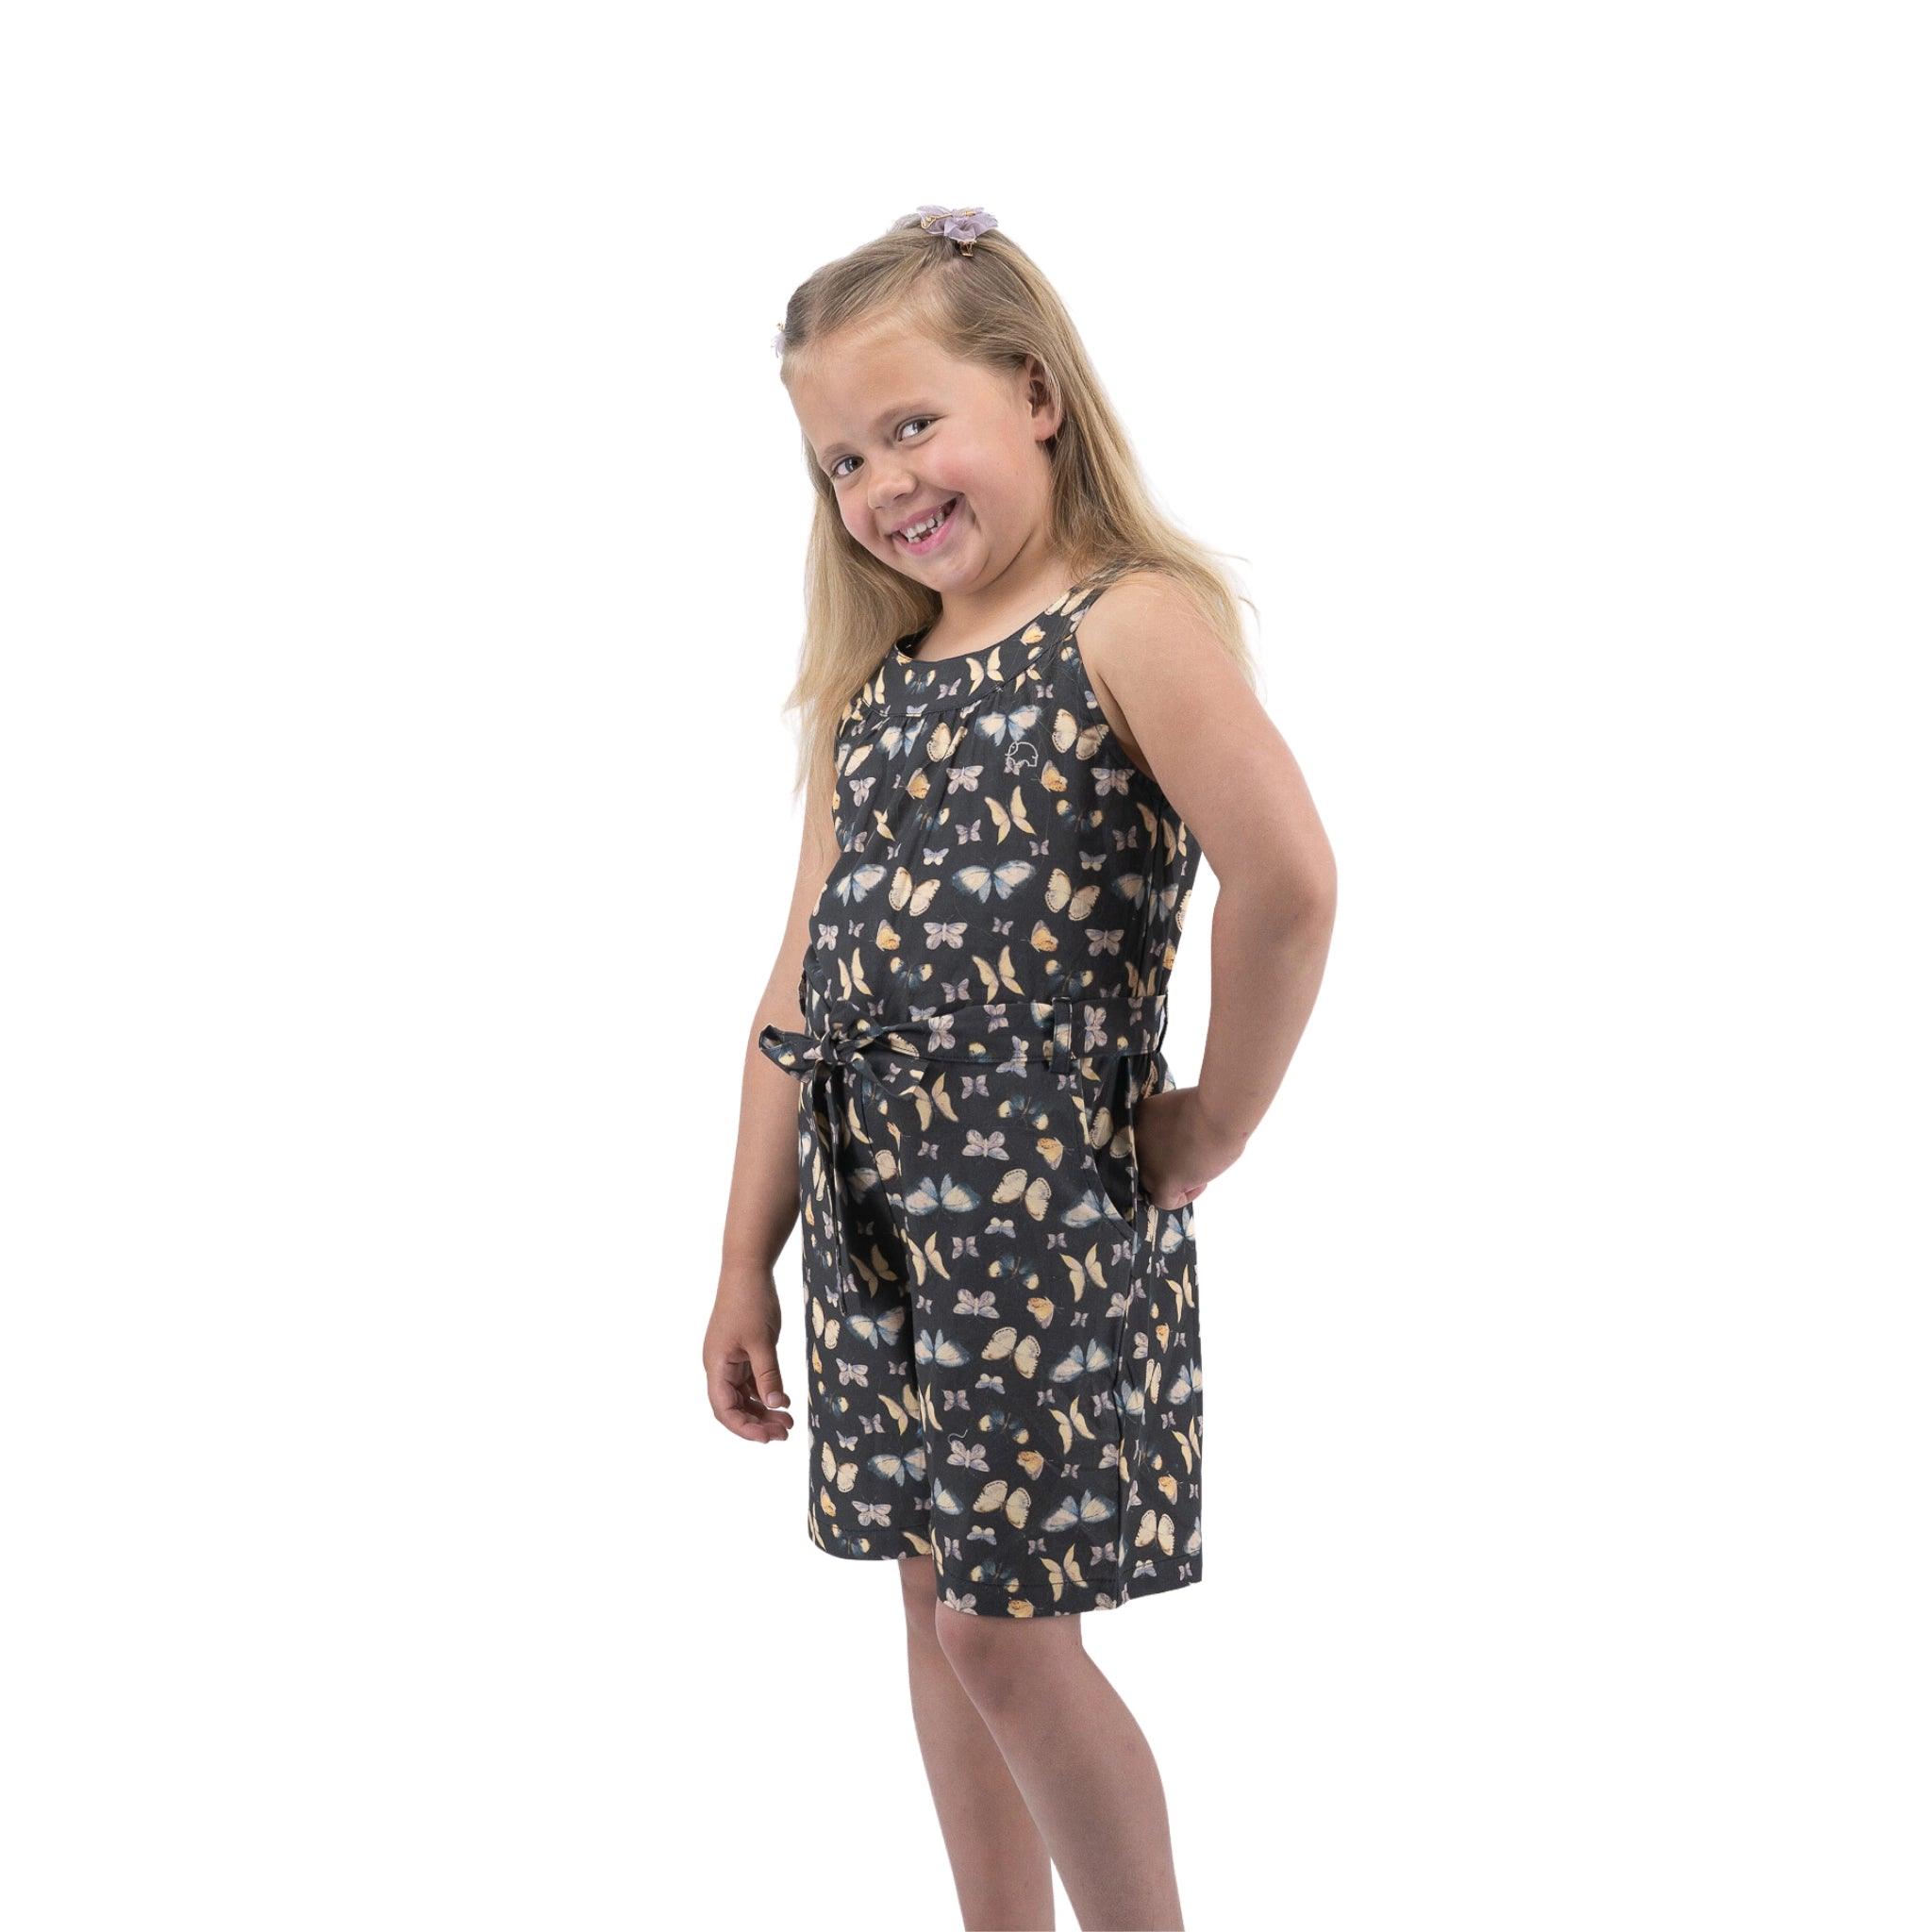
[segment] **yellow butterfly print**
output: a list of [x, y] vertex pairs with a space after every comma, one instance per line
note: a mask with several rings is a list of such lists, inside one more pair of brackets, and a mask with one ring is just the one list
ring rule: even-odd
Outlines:
[[1009, 1491], [1006, 1480], [1001, 1477], [989, 1483], [974, 1500], [973, 1507], [975, 1513], [985, 1513], [1003, 1508], [1008, 1520], [1016, 1527], [1024, 1527], [1030, 1505], [1030, 1493], [1024, 1489]]
[[1164, 1473], [1157, 1477], [1157, 1487], [1160, 1492], [1171, 1505], [1177, 1502], [1178, 1494], [1178, 1480], [1170, 1473]]
[[1021, 1338], [1016, 1328], [1009, 1325], [999, 1327], [990, 1339], [982, 1352], [982, 1359], [997, 1360], [1011, 1356], [1015, 1365], [1023, 1374], [1030, 1378], [1035, 1374], [1041, 1355], [1039, 1338], [1031, 1336]]
[[[875, 1295], [883, 1284], [898, 1282], [899, 1276], [874, 1241], [869, 1259], [853, 1251], [849, 1256], [852, 1265], [869, 1291]], [[891, 1157], [885, 1150], [880, 1150], [877, 1162], [882, 1171], [890, 1170]]]
[[[1044, 1327], [1050, 1324], [1057, 1311], [1055, 1303], [1046, 1295], [1039, 1295], [1027, 1300], [1026, 1308], [1036, 1322]], [[1072, 1261], [1073, 1257], [1062, 1254], [1062, 1258]], [[1078, 1262], [1073, 1262], [1075, 1269], [1079, 1267]], [[1075, 1299], [1079, 1298], [1076, 1287]]]
[[980, 974], [985, 992], [991, 1001], [1003, 990], [1019, 995], [1026, 990], [1014, 973], [1010, 946], [1002, 948], [997, 971], [984, 958], [975, 954], [973, 962]]
[[934, 1508], [954, 1515], [964, 1513], [964, 1504], [942, 1485], [936, 1483], [933, 1487], [931, 1501]]
[[1171, 1515], [1163, 1512], [1157, 1518], [1155, 1511], [1151, 1508], [1146, 1511], [1134, 1540], [1136, 1547], [1141, 1547], [1158, 1539], [1163, 1553], [1172, 1557], [1174, 1547], [1174, 1526]]
[[909, 1528], [904, 1528], [901, 1533], [918, 1555], [927, 1557], [932, 1555], [933, 1546], [929, 1541]]
[[1020, 1197], [1034, 1221], [1043, 1220], [1051, 1202], [1051, 1184], [1043, 1174], [1029, 1181], [1024, 1169], [1017, 1168], [1008, 1171], [992, 1192], [991, 1199], [995, 1205], [1006, 1205]]
[[[1036, 1149], [1051, 1169], [1058, 1171], [1067, 1151], [1066, 1143], [1055, 1134], [1041, 1132], [1036, 1134]], [[1042, 1112], [1033, 1117], [1036, 1126], [1043, 1126], [1051, 1115]]]
[[1085, 921], [1091, 914], [1100, 895], [1101, 888], [1098, 884], [1074, 891], [1068, 874], [1057, 867], [1050, 876], [1046, 891], [1046, 903], [1054, 911], [1068, 910], [1071, 918], [1076, 922]]
[[1059, 1428], [1062, 1454], [1070, 1452], [1075, 1433], [1089, 1440], [1093, 1440], [1093, 1432], [1088, 1420], [1081, 1412], [1081, 1398], [1075, 1395], [1065, 1410], [1050, 1407], [1048, 1411]]
[[921, 915], [927, 909], [941, 882], [938, 877], [915, 884], [909, 872], [902, 866], [895, 874], [889, 893], [889, 902], [895, 911], [908, 911], [915, 916]]
[[857, 1462], [839, 1464], [829, 1442], [823, 1444], [822, 1457], [823, 1473], [827, 1482], [834, 1483], [841, 1493], [851, 1491], [858, 1472]]
[[963, 891], [974, 894], [983, 902], [988, 902], [992, 890], [996, 888], [1001, 899], [1008, 898], [1037, 870], [1030, 861], [1014, 858], [1003, 861], [991, 868], [978, 864], [970, 864], [956, 871], [952, 875], [953, 883]]
[[1038, 1480], [1043, 1471], [1045, 1458], [1039, 1451], [1027, 1449], [1018, 1453], [1017, 1459], [1032, 1479]]
[[903, 1407], [889, 1394], [881, 1393], [880, 1400], [903, 1437], [912, 1425], [912, 1416], [919, 1411], [919, 1401], [909, 1385], [906, 1391], [906, 1400]]
[[1052, 928], [1043, 921], [1037, 921], [1029, 939], [1029, 943], [1037, 953], [1049, 954], [1058, 951], [1058, 940]]
[[996, 826], [996, 842], [1003, 842], [1013, 827], [1032, 835], [1036, 829], [1026, 817], [1022, 790], [1017, 785], [1012, 791], [1009, 805], [1003, 808], [997, 800], [990, 796], [985, 802]]
[[1073, 1297], [1076, 1302], [1082, 1298], [1086, 1287], [1090, 1285], [1104, 1290], [1107, 1285], [1097, 1257], [1098, 1249], [1091, 1246], [1084, 1257], [1077, 1257], [1070, 1251], [1059, 1251], [1059, 1258], [1068, 1269]]
[[941, 1279], [950, 1280], [950, 1273], [946, 1268], [941, 1252], [939, 1233], [935, 1230], [922, 1241], [916, 1241], [908, 1243], [906, 1251], [912, 1261], [916, 1286], [924, 1288], [929, 1273], [938, 1274]]
[[1091, 759], [1108, 735], [1108, 728], [1103, 720], [1083, 728], [1079, 726], [1070, 711], [1061, 708], [1056, 714], [1051, 739], [1057, 750], [1063, 753], [1072, 748], [1080, 760]]
[[855, 989], [869, 995], [871, 989], [865, 978], [858, 951], [855, 948], [849, 967], [844, 959], [841, 958], [836, 961], [841, 984], [841, 997], [851, 1000]]
[[849, 904], [861, 899], [886, 877], [886, 867], [876, 864], [864, 864], [834, 880], [834, 889], [841, 900]]

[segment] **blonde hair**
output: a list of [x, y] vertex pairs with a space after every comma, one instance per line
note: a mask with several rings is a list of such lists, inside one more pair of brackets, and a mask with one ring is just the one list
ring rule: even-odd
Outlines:
[[[911, 214], [862, 247], [818, 269], [791, 293], [782, 325], [780, 376], [810, 363], [815, 344], [858, 324], [904, 323], [956, 358], [1015, 372], [1035, 357], [1062, 408], [1062, 421], [1050, 440], [1050, 541], [1081, 586], [1139, 571], [1165, 572], [1184, 590], [1252, 686], [1257, 673], [1236, 605], [1247, 602], [1213, 551], [1185, 534], [1157, 508], [1127, 440], [1059, 296], [1028, 256], [999, 228], [975, 237], [970, 257]], [[793, 796], [806, 792], [808, 814], [830, 817], [835, 738], [845, 708], [894, 641], [937, 621], [943, 607], [938, 595], [871, 556], [844, 528], [832, 484], [802, 436], [806, 466], [817, 500], [808, 547], [805, 627], [797, 678], [783, 706], [802, 717]]]

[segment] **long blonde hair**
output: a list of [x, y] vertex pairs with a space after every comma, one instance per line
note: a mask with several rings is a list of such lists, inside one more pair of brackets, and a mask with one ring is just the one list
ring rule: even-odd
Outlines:
[[[854, 324], [897, 320], [916, 328], [956, 358], [1009, 372], [1037, 358], [1063, 409], [1059, 427], [1050, 441], [1050, 540], [1081, 585], [1140, 570], [1165, 572], [1182, 587], [1252, 686], [1257, 673], [1236, 605], [1251, 604], [1209, 549], [1180, 530], [1156, 508], [1129, 443], [1059, 296], [1028, 256], [999, 228], [976, 236], [969, 255], [909, 214], [869, 243], [816, 270], [790, 297], [782, 328], [780, 376], [808, 362], [813, 345]], [[801, 434], [806, 468], [817, 500], [808, 546], [805, 629], [797, 677], [783, 708], [802, 714], [793, 800], [804, 791], [808, 814], [829, 817], [834, 747], [840, 717], [894, 641], [937, 622], [942, 608], [939, 595], [887, 566], [857, 542], [843, 525], [832, 484]]]

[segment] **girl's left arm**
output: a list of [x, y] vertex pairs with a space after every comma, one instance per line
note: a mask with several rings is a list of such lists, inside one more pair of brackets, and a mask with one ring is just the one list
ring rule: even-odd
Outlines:
[[1240, 669], [1187, 595], [1173, 580], [1149, 574], [1123, 580], [1083, 618], [1077, 637], [1090, 681], [1126, 755], [1161, 787], [1214, 871], [1219, 890], [1212, 932], [1210, 1011], [1194, 1106], [1198, 1118], [1174, 1191], [1190, 1198], [1237, 1158], [1277, 1091], [1310, 1014], [1324, 969], [1338, 895], [1335, 858], [1297, 761]]

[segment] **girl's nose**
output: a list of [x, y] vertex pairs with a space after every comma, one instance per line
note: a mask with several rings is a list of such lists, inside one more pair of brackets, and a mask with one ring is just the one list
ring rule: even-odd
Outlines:
[[891, 479], [883, 479], [875, 485], [869, 500], [874, 513], [890, 512], [896, 505], [912, 501], [916, 486], [909, 476], [901, 475]]

